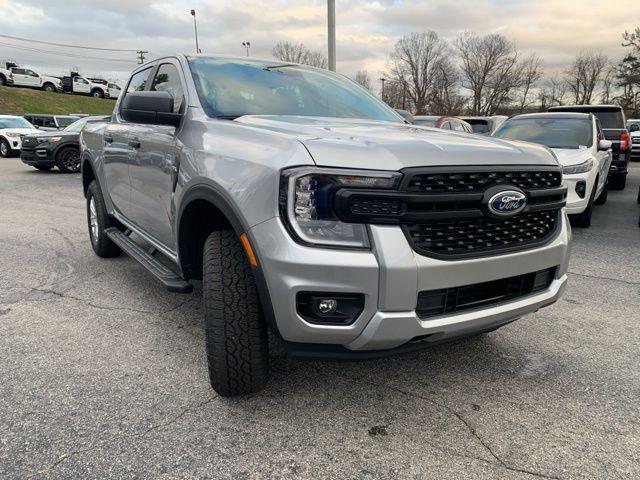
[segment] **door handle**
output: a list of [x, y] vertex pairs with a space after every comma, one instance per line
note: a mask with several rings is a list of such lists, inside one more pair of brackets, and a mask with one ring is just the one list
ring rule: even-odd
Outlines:
[[141, 145], [139, 141], [135, 140], [132, 140], [128, 142], [128, 145], [135, 149], [139, 149]]
[[113, 137], [109, 136], [106, 136], [106, 134], [103, 138], [105, 142], [105, 143], [109, 143], [109, 144], [113, 142]]

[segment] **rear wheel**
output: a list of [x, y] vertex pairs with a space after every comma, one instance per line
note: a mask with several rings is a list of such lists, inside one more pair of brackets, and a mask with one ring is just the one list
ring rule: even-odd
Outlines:
[[43, 90], [47, 92], [55, 92], [55, 87], [53, 84], [49, 83], [48, 83], [43, 86]]
[[203, 254], [203, 296], [207, 352], [210, 382], [214, 390], [222, 396], [233, 396], [257, 392], [262, 388], [268, 378], [268, 340], [267, 331], [252, 272], [239, 239], [231, 229], [211, 233], [205, 242]]
[[611, 175], [609, 179], [610, 185], [610, 189], [615, 190], [624, 190], [626, 185], [626, 179], [627, 175], [625, 174], [616, 173], [616, 174]]
[[5, 79], [4, 75], [0, 75], [0, 86], [6, 86], [7, 82], [6, 81], [6, 77]]
[[92, 91], [91, 95], [95, 98], [104, 98], [104, 95], [102, 91], [98, 89], [96, 89]]
[[99, 257], [113, 257], [121, 254], [121, 249], [106, 236], [105, 229], [116, 226], [116, 222], [108, 215], [100, 188], [95, 179], [88, 187], [86, 198], [87, 212], [87, 219], [91, 244], [94, 251]]
[[65, 173], [76, 173], [80, 171], [80, 154], [78, 148], [72, 147], [65, 147], [58, 152], [56, 156], [56, 164], [61, 171]]

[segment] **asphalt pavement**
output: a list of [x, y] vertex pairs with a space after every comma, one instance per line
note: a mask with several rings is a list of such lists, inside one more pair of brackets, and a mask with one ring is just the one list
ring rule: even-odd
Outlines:
[[0, 478], [90, 479], [173, 478], [439, 479], [640, 478], [640, 210], [635, 201], [640, 183], [640, 164], [633, 164], [626, 191], [610, 193], [607, 205], [596, 208], [591, 229], [575, 230], [568, 290], [562, 301], [490, 334], [406, 356], [361, 363], [302, 362], [289, 359], [274, 344], [271, 381], [261, 393], [240, 399], [219, 398], [208, 385], [199, 287], [191, 296], [168, 293], [130, 258], [100, 259], [93, 254], [88, 238], [80, 176], [38, 171], [12, 159], [0, 159]]

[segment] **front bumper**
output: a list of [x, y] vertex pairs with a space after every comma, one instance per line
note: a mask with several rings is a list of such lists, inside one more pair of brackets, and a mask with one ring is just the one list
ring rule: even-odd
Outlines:
[[[323, 249], [299, 245], [292, 240], [279, 218], [273, 218], [250, 229], [250, 234], [269, 293], [279, 334], [286, 341], [295, 344], [319, 344], [359, 352], [393, 349], [422, 336], [441, 341], [490, 329], [508, 322], [556, 301], [563, 292], [570, 251], [571, 233], [567, 217], [563, 212], [561, 224], [555, 237], [544, 246], [502, 255], [462, 260], [440, 260], [419, 255], [412, 250], [401, 228], [394, 226], [370, 226], [372, 251], [358, 251]], [[511, 301], [484, 308], [420, 320], [415, 311], [419, 292], [467, 285], [505, 278], [556, 266], [556, 277], [547, 290]], [[297, 313], [296, 300], [298, 291], [360, 293], [365, 297], [364, 310], [351, 325], [321, 325], [308, 323]]]
[[49, 149], [43, 148], [28, 148], [24, 147], [26, 148], [22, 148], [20, 155], [22, 162], [28, 165], [33, 166], [54, 166], [54, 160]]
[[[567, 188], [566, 211], [570, 215], [583, 213], [582, 212], [587, 208], [592, 191], [595, 186], [595, 182], [597, 174], [597, 170], [594, 166], [591, 171], [581, 174], [563, 175], [564, 184]], [[576, 188], [580, 182], [584, 182], [586, 186], [585, 189], [585, 194], [583, 198], [578, 195]]]

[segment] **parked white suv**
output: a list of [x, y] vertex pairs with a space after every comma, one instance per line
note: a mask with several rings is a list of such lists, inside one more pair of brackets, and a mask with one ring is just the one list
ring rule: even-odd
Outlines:
[[11, 67], [10, 69], [12, 81], [11, 86], [35, 88], [50, 92], [62, 92], [62, 81], [58, 78], [49, 76], [41, 75], [30, 69], [19, 67]]
[[35, 134], [40, 133], [38, 129], [22, 117], [16, 116], [0, 115], [0, 157], [9, 157], [16, 152], [20, 151], [22, 143], [22, 137], [29, 134]]
[[551, 149], [563, 166], [564, 183], [568, 187], [566, 212], [572, 216], [573, 224], [579, 227], [590, 227], [593, 204], [605, 204], [608, 193], [608, 174], [612, 159], [612, 141], [605, 140], [599, 120], [591, 113], [541, 113], [520, 115], [507, 119], [492, 136], [506, 139], [521, 140], [545, 145]]

